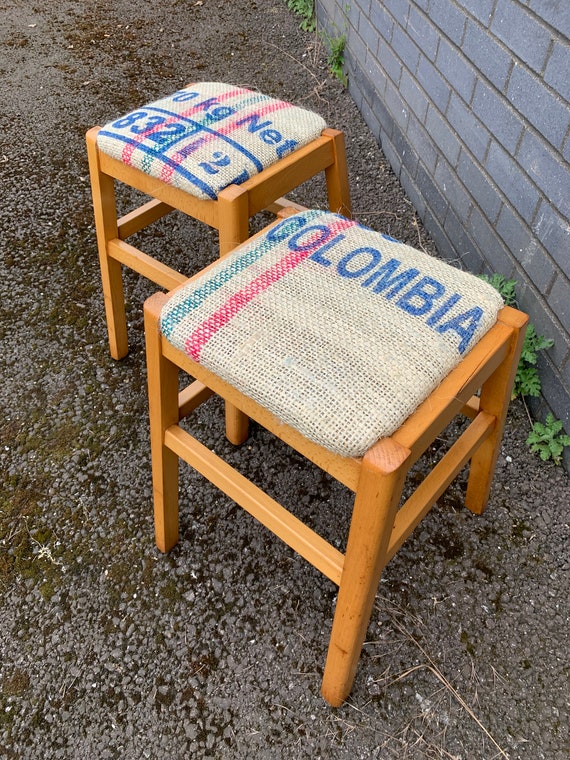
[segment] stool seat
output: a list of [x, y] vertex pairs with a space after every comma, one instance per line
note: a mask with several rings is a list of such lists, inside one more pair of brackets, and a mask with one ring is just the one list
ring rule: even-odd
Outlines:
[[161, 312], [161, 332], [169, 342], [312, 441], [341, 456], [360, 457], [378, 440], [392, 435], [496, 322], [503, 301], [495, 289], [480, 279], [335, 213], [312, 210], [296, 213], [240, 247], [174, 292]]
[[244, 88], [217, 82], [204, 82], [186, 87], [169, 96], [143, 106], [105, 125], [97, 134], [97, 145], [102, 152], [201, 199], [217, 199], [219, 192], [231, 184], [239, 185], [295, 150], [316, 140], [326, 126], [325, 120], [316, 113]]

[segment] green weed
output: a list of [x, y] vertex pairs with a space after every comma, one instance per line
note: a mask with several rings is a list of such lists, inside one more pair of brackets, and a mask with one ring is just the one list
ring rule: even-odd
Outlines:
[[[343, 86], [347, 87], [347, 77], [344, 71], [344, 53], [346, 42], [346, 35], [340, 35], [333, 37], [321, 31], [319, 35], [324, 41], [328, 50], [327, 61], [329, 69], [334, 76], [340, 80]], [[300, 27], [303, 30], [309, 32], [315, 32], [316, 28], [316, 20], [314, 0], [286, 0], [288, 7], [297, 15], [301, 18]]]
[[529, 324], [527, 328], [513, 390], [513, 398], [524, 396], [539, 397], [541, 390], [541, 383], [537, 367], [538, 356], [540, 351], [549, 348], [554, 344], [553, 340], [537, 334], [533, 324]]
[[314, 5], [314, 0], [287, 0], [287, 4], [290, 9], [301, 18], [300, 28], [305, 31], [314, 32], [316, 28], [316, 21]]
[[509, 306], [515, 306], [516, 302], [516, 280], [509, 280], [502, 275], [497, 273], [490, 275], [481, 275], [480, 278], [493, 286], [501, 295], [505, 304]]
[[[527, 329], [513, 388], [512, 398], [529, 396], [534, 397], [540, 396], [541, 388], [541, 383], [537, 367], [538, 356], [540, 351], [549, 348], [554, 344], [553, 340], [537, 334], [533, 324], [529, 324]], [[481, 278], [493, 286], [501, 295], [506, 305], [511, 306], [516, 306], [516, 281], [507, 279], [502, 275], [496, 273], [490, 276], [482, 275]]]
[[526, 442], [532, 452], [538, 453], [540, 457], [543, 461], [553, 460], [555, 464], [560, 464], [563, 451], [566, 446], [570, 446], [570, 436], [562, 432], [563, 425], [561, 421], [555, 419], [553, 415], [549, 413], [544, 424], [537, 422], [533, 424], [531, 432], [528, 437]]
[[347, 84], [347, 77], [344, 71], [344, 52], [346, 41], [345, 34], [337, 37], [332, 37], [326, 36], [326, 40], [329, 51], [327, 61], [330, 70], [341, 82], [345, 87]]

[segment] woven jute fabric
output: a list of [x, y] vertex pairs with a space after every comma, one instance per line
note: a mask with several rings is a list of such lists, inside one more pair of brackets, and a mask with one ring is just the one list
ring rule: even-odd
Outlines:
[[104, 126], [98, 134], [97, 143], [101, 151], [146, 173], [202, 199], [216, 199], [219, 191], [231, 184], [240, 184], [293, 151], [317, 138], [326, 126], [325, 121], [316, 113], [247, 89], [217, 82], [207, 82], [192, 85], [169, 96], [146, 105]]
[[430, 256], [333, 213], [310, 210], [285, 219], [256, 239], [241, 246], [202, 275], [176, 290], [163, 309], [160, 327], [166, 339], [310, 439], [343, 456], [360, 456], [376, 441], [393, 433], [496, 321], [503, 300], [491, 285]]

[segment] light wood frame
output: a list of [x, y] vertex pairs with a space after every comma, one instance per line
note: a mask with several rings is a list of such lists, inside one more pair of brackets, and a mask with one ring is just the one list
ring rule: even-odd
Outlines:
[[[503, 307], [496, 323], [394, 434], [375, 443], [361, 459], [340, 456], [314, 443], [172, 345], [160, 332], [159, 315], [169, 296], [158, 292], [144, 303], [156, 546], [167, 553], [178, 541], [178, 472], [180, 459], [188, 463], [340, 587], [320, 692], [331, 705], [340, 706], [351, 690], [382, 570], [464, 466], [471, 462], [465, 500], [468, 509], [481, 515], [487, 504], [528, 317], [514, 308]], [[355, 497], [345, 554], [338, 550], [195, 438], [178, 424], [215, 392], [246, 421], [250, 417], [353, 491]], [[445, 427], [459, 414], [472, 420], [404, 504], [400, 503], [407, 472]], [[195, 380], [182, 391], [178, 392], [180, 369]], [[247, 436], [247, 426], [243, 424], [232, 443], [241, 443]]]
[[[86, 133], [87, 149], [110, 352], [113, 359], [122, 359], [128, 352], [128, 342], [122, 274], [122, 266], [127, 266], [167, 290], [171, 290], [186, 280], [186, 276], [124, 241], [129, 237], [176, 209], [219, 230], [219, 255], [224, 255], [249, 237], [249, 219], [266, 208], [274, 212], [293, 204], [282, 197], [312, 177], [325, 172], [329, 210], [349, 216], [351, 210], [344, 138], [342, 131], [326, 128], [317, 139], [286, 156], [240, 185], [231, 185], [220, 192], [216, 200], [203, 200], [107, 155], [98, 148], [96, 140], [101, 127], [94, 127]], [[150, 196], [151, 200], [118, 219], [115, 194], [115, 181], [119, 181]]]

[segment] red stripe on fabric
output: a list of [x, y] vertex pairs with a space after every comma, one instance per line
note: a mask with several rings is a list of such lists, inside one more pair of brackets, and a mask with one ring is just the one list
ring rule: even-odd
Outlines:
[[286, 257], [261, 274], [240, 291], [234, 294], [217, 310], [195, 330], [185, 343], [185, 351], [194, 361], [199, 361], [201, 351], [208, 341], [223, 327], [227, 324], [253, 299], [283, 277], [311, 254], [311, 250], [305, 250], [290, 252]]
[[171, 165], [163, 163], [161, 167], [160, 176], [160, 180], [166, 184], [170, 184], [172, 180], [172, 177], [174, 173], [174, 169]]
[[[129, 166], [136, 146], [132, 144], [126, 144], [123, 148], [121, 156], [121, 161]], [[137, 142], [141, 142], [138, 139]]]
[[[180, 120], [180, 118], [187, 117], [199, 110], [201, 105], [204, 101], [213, 98], [220, 102], [238, 95], [249, 93], [248, 89], [239, 89], [239, 88], [216, 95], [209, 96], [205, 95], [201, 101], [187, 110], [166, 118], [164, 122], [154, 126], [150, 129], [133, 137], [131, 143], [126, 145], [123, 149], [121, 156], [122, 162], [128, 165], [131, 163], [132, 156], [138, 144], [142, 143], [148, 136], [163, 129], [167, 126]], [[164, 181], [168, 183], [173, 171], [173, 169], [169, 174], [164, 176]]]
[[[200, 355], [203, 348], [211, 338], [257, 296], [283, 277], [311, 255], [320, 246], [321, 236], [314, 243], [309, 240], [303, 248], [291, 251], [284, 257], [249, 283], [240, 291], [235, 293], [200, 325], [185, 342], [185, 351], [194, 361], [200, 361]], [[332, 233], [354, 226], [357, 222], [342, 218], [333, 222], [329, 227]], [[330, 241], [330, 235], [323, 243]]]
[[[244, 116], [245, 109], [238, 112], [235, 119], [224, 126], [213, 131], [200, 135], [201, 145], [217, 139], [219, 135], [227, 136], [240, 127], [239, 123], [250, 116], [262, 117], [270, 113], [293, 107], [293, 105], [285, 101], [276, 101], [275, 103], [271, 103], [258, 110], [254, 108]], [[132, 138], [132, 143], [126, 145], [123, 149], [121, 160], [126, 164], [130, 164], [135, 148], [152, 134], [160, 131], [170, 124], [178, 122], [181, 118], [189, 117], [201, 109], [199, 103], [191, 108], [167, 119], [162, 123]], [[237, 95], [255, 93], [251, 91], [237, 89], [214, 97], [219, 103]], [[173, 169], [160, 178], [168, 183], [173, 173]], [[170, 159], [180, 162], [180, 153], [176, 152]], [[206, 100], [211, 99], [205, 95]]]
[[[357, 221], [347, 219], [347, 218], [342, 217], [328, 225], [328, 228], [333, 232], [338, 232], [345, 229], [358, 225]], [[327, 240], [323, 241], [325, 244], [328, 240], [328, 237]]]
[[[282, 101], [276, 103], [270, 104], [261, 109], [257, 110], [254, 108], [250, 111], [240, 110], [236, 115], [234, 120], [225, 124], [210, 132], [201, 133], [199, 137], [200, 141], [200, 147], [219, 138], [220, 135], [225, 136], [229, 135], [240, 127], [242, 122], [252, 116], [262, 117], [270, 113], [294, 107], [292, 104]], [[173, 156], [173, 160], [179, 161], [179, 152]], [[248, 148], [242, 142], [242, 147]]]
[[253, 116], [263, 117], [267, 114], [294, 107], [293, 105], [284, 101], [278, 101], [275, 103], [269, 104], [259, 110], [254, 108], [244, 115], [244, 110], [240, 111], [236, 114], [237, 118], [217, 131], [221, 134], [226, 135], [238, 128], [240, 126], [239, 122], [242, 122]]

